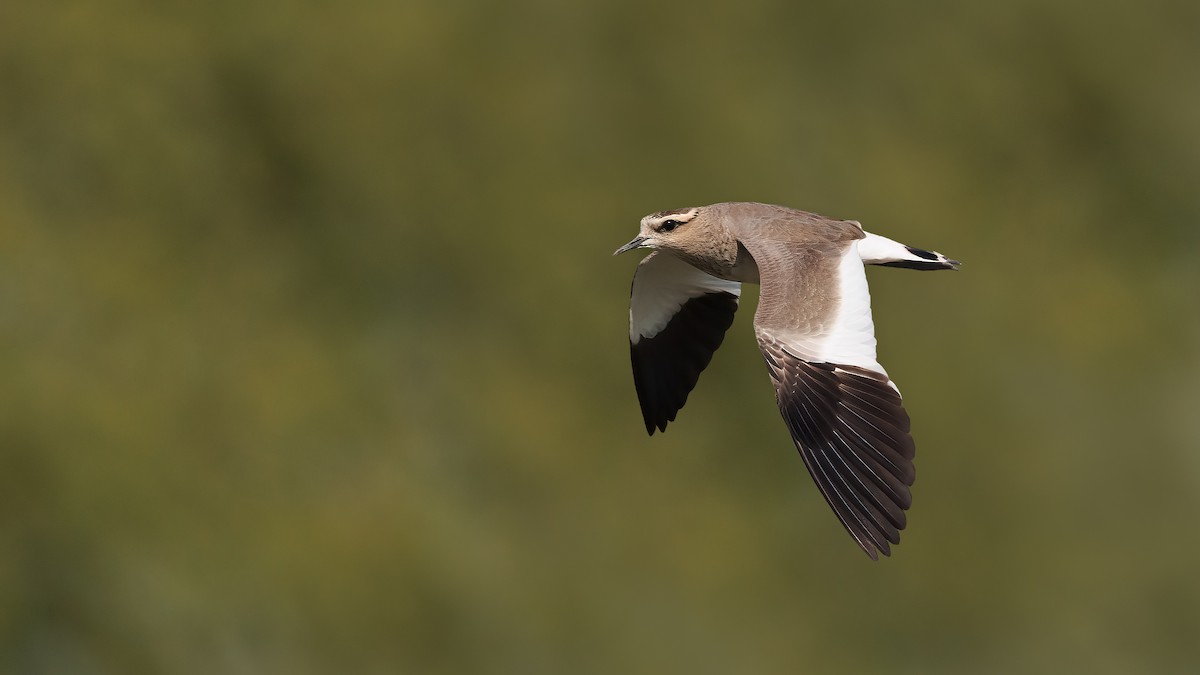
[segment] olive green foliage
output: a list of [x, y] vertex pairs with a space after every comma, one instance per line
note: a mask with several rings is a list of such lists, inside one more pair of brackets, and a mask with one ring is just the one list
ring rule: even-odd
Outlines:
[[[0, 671], [16, 673], [1185, 673], [1200, 666], [1200, 393], [1200, 4], [1183, 2], [819, 3], [753, 0], [724, 6], [691, 2], [113, 2], [9, 2], [0, 7]], [[870, 269], [881, 358], [905, 394], [919, 450], [910, 526], [892, 558], [872, 564], [835, 521], [790, 444], [751, 333], [753, 288], [723, 348], [667, 434], [645, 436], [627, 366], [627, 292], [637, 256], [609, 257], [651, 211], [729, 200], [765, 200], [861, 221], [872, 231], [963, 260], [957, 274]]]

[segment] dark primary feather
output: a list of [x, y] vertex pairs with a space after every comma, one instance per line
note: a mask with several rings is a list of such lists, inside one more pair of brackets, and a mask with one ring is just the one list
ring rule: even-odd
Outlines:
[[955, 265], [948, 262], [946, 263], [935, 261], [892, 261], [881, 263], [875, 263], [879, 266], [883, 266], [924, 271], [950, 270], [955, 269]]
[[877, 559], [878, 552], [890, 556], [890, 545], [899, 543], [899, 533], [905, 526], [915, 474], [913, 462], [915, 447], [909, 433], [910, 423], [898, 393], [888, 385], [885, 375], [858, 367], [805, 361], [788, 352], [783, 344], [760, 332], [759, 342], [777, 391], [777, 403], [796, 446], [819, 489], [847, 530], [871, 558]]
[[731, 293], [720, 292], [705, 294], [689, 299], [658, 334], [631, 344], [631, 358], [635, 385], [647, 432], [652, 435], [656, 429], [663, 431], [686, 401], [700, 374], [710, 362], [713, 354], [723, 341], [726, 332], [732, 323], [738, 303], [737, 297]]

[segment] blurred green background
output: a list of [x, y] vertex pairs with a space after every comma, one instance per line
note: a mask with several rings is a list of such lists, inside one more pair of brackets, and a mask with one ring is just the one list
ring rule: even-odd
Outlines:
[[[793, 3], [469, 1], [187, 3], [103, 1], [4, 4], [0, 25], [0, 673], [1193, 673], [1200, 669], [1200, 188], [1200, 4], [1192, 2]], [[904, 390], [920, 451], [909, 529], [892, 559], [872, 564], [835, 521], [790, 444], [750, 329], [755, 292], [670, 433], [645, 437], [628, 369], [627, 294], [636, 256], [610, 258], [647, 212], [727, 200], [765, 200], [861, 221], [873, 231], [965, 261], [959, 274], [870, 269], [882, 360]]]

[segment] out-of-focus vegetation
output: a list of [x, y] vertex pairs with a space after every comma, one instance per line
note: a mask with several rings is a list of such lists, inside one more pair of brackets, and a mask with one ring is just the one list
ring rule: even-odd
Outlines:
[[[1183, 2], [842, 3], [536, 2], [160, 3], [116, 1], [4, 4], [0, 20], [0, 671], [16, 673], [862, 673], [1184, 673], [1200, 668], [1200, 317], [1200, 4]], [[964, 260], [959, 274], [871, 269], [881, 358], [904, 390], [920, 452], [910, 528], [893, 558], [873, 565], [838, 526], [790, 445], [749, 328], [754, 293], [679, 420], [665, 436], [645, 437], [627, 368], [626, 300], [635, 257], [610, 258], [649, 211], [735, 199], [776, 202], [863, 221], [871, 230]]]

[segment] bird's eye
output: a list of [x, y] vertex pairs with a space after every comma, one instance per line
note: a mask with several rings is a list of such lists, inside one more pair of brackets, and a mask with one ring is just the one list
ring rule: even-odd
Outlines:
[[675, 220], [667, 220], [662, 222], [659, 229], [663, 232], [670, 232], [674, 230], [680, 223]]

